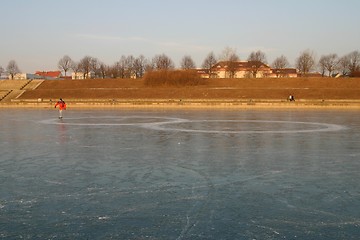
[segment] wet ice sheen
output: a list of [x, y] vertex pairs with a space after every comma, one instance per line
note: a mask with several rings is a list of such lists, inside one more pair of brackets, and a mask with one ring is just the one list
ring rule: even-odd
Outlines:
[[[84, 126], [137, 126], [155, 130], [170, 131], [176, 131], [198, 133], [263, 133], [299, 133], [325, 131], [336, 131], [346, 129], [346, 127], [342, 125], [313, 122], [280, 121], [268, 120], [196, 120], [176, 118], [141, 116], [120, 116], [116, 117], [112, 116], [104, 116], [100, 117], [74, 118], [69, 118], [65, 121], [57, 121], [57, 119], [47, 119], [42, 121], [40, 123], [61, 125]], [[176, 127], [170, 127], [174, 125]]]
[[0, 119], [0, 237], [6, 239], [20, 238], [31, 239], [213, 239], [358, 239], [360, 230], [359, 197], [359, 122], [356, 111], [253, 111], [193, 110], [103, 111], [69, 110], [63, 120], [56, 119], [56, 112], [45, 110], [1, 110]]

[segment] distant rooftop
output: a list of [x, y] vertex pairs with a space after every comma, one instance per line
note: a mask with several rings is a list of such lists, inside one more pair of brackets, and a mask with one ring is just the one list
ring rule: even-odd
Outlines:
[[61, 75], [61, 71], [38, 71], [34, 74], [44, 77], [45, 78], [51, 77], [49, 78], [59, 78]]

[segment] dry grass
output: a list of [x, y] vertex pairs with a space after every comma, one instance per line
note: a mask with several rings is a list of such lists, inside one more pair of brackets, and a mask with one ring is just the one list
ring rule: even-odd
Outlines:
[[151, 71], [146, 73], [144, 77], [144, 84], [147, 86], [153, 87], [158, 86], [179, 86], [177, 87], [194, 86], [198, 85], [201, 83], [201, 79], [197, 72], [193, 70], [163, 70], [159, 71]]
[[176, 81], [170, 84], [165, 82], [152, 84], [146, 83], [146, 79], [102, 79], [80, 80], [45, 80], [37, 89], [26, 91], [19, 99], [57, 99], [61, 97], [65, 99], [165, 99], [235, 99], [286, 99], [289, 94], [293, 94], [296, 99], [356, 99], [360, 100], [360, 78], [279, 78], [275, 79], [265, 78], [263, 79], [200, 79], [197, 85], [183, 86]]

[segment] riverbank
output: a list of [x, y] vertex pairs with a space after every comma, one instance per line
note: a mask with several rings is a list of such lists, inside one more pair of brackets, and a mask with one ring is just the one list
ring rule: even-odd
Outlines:
[[[225, 108], [223, 109], [238, 108], [267, 108], [272, 109], [276, 108], [289, 109], [338, 109], [360, 109], [360, 100], [302, 100], [291, 102], [284, 100], [265, 99], [243, 100], [226, 100], [214, 99], [210, 100], [202, 99], [181, 100], [151, 99], [129, 99], [125, 101], [113, 100], [114, 99], [105, 100], [107, 99], [98, 100], [100, 99], [80, 100], [70, 100], [65, 101], [67, 102], [68, 109], [81, 108]], [[29, 101], [20, 100], [4, 103], [0, 103], [0, 108], [54, 108], [55, 101], [44, 101], [40, 99], [38, 101], [28, 100]]]
[[[325, 78], [285, 78], [237, 79], [203, 79], [197, 86], [168, 86], [168, 85], [152, 87], [146, 85], [143, 79], [99, 79], [77, 80], [43, 80], [39, 81], [17, 80], [10, 80], [0, 81], [0, 88], [3, 97], [0, 101], [0, 108], [51, 108], [59, 98], [63, 98], [70, 108], [161, 108], [294, 108], [333, 108], [360, 109], [360, 78]], [[294, 95], [296, 101], [292, 102], [287, 101], [289, 95]]]

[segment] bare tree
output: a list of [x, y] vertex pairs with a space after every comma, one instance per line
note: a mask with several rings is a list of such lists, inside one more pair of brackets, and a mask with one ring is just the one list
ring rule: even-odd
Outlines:
[[90, 63], [90, 71], [92, 71], [93, 72], [95, 77], [101, 77], [100, 68], [100, 66], [101, 62], [96, 58], [91, 58]]
[[315, 61], [314, 54], [308, 50], [302, 52], [298, 58], [296, 60], [296, 67], [297, 67], [301, 74], [305, 75], [309, 73], [314, 67], [315, 65]]
[[149, 62], [148, 60], [145, 66], [145, 72], [150, 72], [155, 70], [155, 66], [153, 62], [153, 60], [149, 60]]
[[168, 70], [176, 68], [173, 62], [169, 57], [164, 54], [160, 54], [162, 55], [156, 55], [152, 60], [152, 64], [155, 70]]
[[122, 55], [120, 59], [115, 65], [115, 67], [117, 71], [117, 76], [121, 78], [130, 78], [135, 76], [135, 70], [134, 66], [135, 58], [131, 55], [128, 56]]
[[335, 69], [336, 69], [339, 62], [337, 54], [330, 54], [328, 55], [324, 55], [320, 58], [319, 62], [319, 66], [322, 74], [324, 76], [326, 71], [328, 72], [328, 76], [330, 77]]
[[116, 64], [117, 71], [118, 75], [118, 77], [123, 78], [129, 78], [130, 76], [129, 72], [130, 70], [128, 69], [132, 67], [130, 66], [129, 65], [129, 58], [123, 55], [120, 59]]
[[196, 68], [196, 66], [194, 62], [191, 57], [192, 56], [187, 55], [183, 57], [181, 61], [181, 68], [185, 70], [194, 69]]
[[222, 52], [219, 58], [222, 61], [226, 62], [226, 71], [227, 75], [229, 78], [233, 78], [235, 77], [238, 66], [239, 57], [236, 52], [236, 49], [228, 47], [226, 47]]
[[111, 67], [109, 67], [108, 71], [108, 75], [112, 77], [112, 78], [116, 78], [119, 77], [119, 71], [120, 65], [119, 67], [119, 62], [114, 63]]
[[74, 73], [74, 78], [77, 79], [77, 72], [78, 74], [81, 69], [81, 67], [80, 63], [73, 61], [72, 60], [71, 68]]
[[212, 67], [217, 63], [217, 60], [213, 52], [210, 52], [204, 60], [203, 65], [202, 63], [202, 68], [204, 68], [208, 73], [210, 78], [211, 78], [215, 75], [214, 74]]
[[338, 69], [342, 74], [344, 76], [349, 74], [349, 70], [350, 60], [348, 56], [349, 55], [346, 55], [342, 57], [339, 60], [338, 65]]
[[64, 76], [67, 76], [67, 72], [70, 68], [71, 70], [72, 60], [68, 55], [65, 55], [64, 57], [59, 60], [58, 65], [58, 69], [62, 71], [64, 71]]
[[326, 60], [325, 56], [322, 56], [319, 61], [318, 66], [320, 70], [322, 77], [326, 76], [325, 75], [326, 69]]
[[338, 54], [329, 54], [327, 57], [325, 66], [327, 71], [328, 71], [328, 76], [330, 77], [334, 71], [338, 68], [339, 60], [338, 56], [336, 55]]
[[144, 56], [142, 55], [141, 55], [135, 59], [133, 65], [134, 71], [137, 79], [138, 78], [142, 78], [144, 76], [146, 68], [146, 66], [148, 62]]
[[284, 69], [290, 66], [290, 65], [287, 59], [284, 55], [281, 55], [281, 56], [275, 59], [272, 64], [273, 70], [274, 68], [276, 72], [275, 72], [277, 77], [280, 77], [280, 75], [284, 75], [286, 74], [281, 74], [281, 69]]
[[98, 67], [99, 76], [104, 79], [107, 75], [108, 66], [102, 62], [99, 62], [99, 69]]
[[125, 62], [125, 77], [128, 78], [133, 78], [135, 75], [134, 65], [135, 59], [133, 55], [130, 55], [126, 57]]
[[122, 55], [119, 61], [115, 63], [115, 66], [113, 67], [116, 67], [117, 77], [121, 78], [125, 78], [125, 68], [126, 60], [126, 56]]
[[236, 49], [228, 47], [226, 47], [222, 52], [219, 57], [220, 61], [226, 61], [226, 62], [231, 60], [234, 56], [237, 56]]
[[10, 73], [11, 79], [14, 79], [15, 74], [19, 73], [20, 71], [18, 66], [15, 60], [13, 60], [9, 61], [9, 62], [6, 69], [8, 73], [9, 75]]
[[2, 75], [4, 71], [3, 67], [0, 66], [0, 77], [1, 79], [1, 75]]
[[289, 63], [287, 59], [284, 55], [279, 56], [281, 57], [276, 58], [272, 64], [272, 67], [276, 69], [283, 69], [289, 67], [290, 64]]
[[250, 72], [255, 79], [259, 70], [263, 65], [267, 63], [266, 58], [266, 54], [259, 50], [255, 52], [253, 52], [251, 53], [248, 58], [249, 64], [251, 64], [251, 68]]
[[349, 64], [348, 69], [350, 73], [350, 74], [354, 74], [353, 73], [360, 70], [360, 52], [356, 51], [354, 51], [348, 54], [348, 56]]
[[80, 60], [80, 68], [83, 73], [84, 80], [86, 78], [90, 78], [90, 72], [92, 69], [92, 57], [88, 56], [86, 56]]
[[229, 75], [230, 78], [234, 78], [238, 69], [238, 65], [239, 59], [238, 55], [236, 53], [232, 53], [229, 57], [227, 63], [227, 71]]

